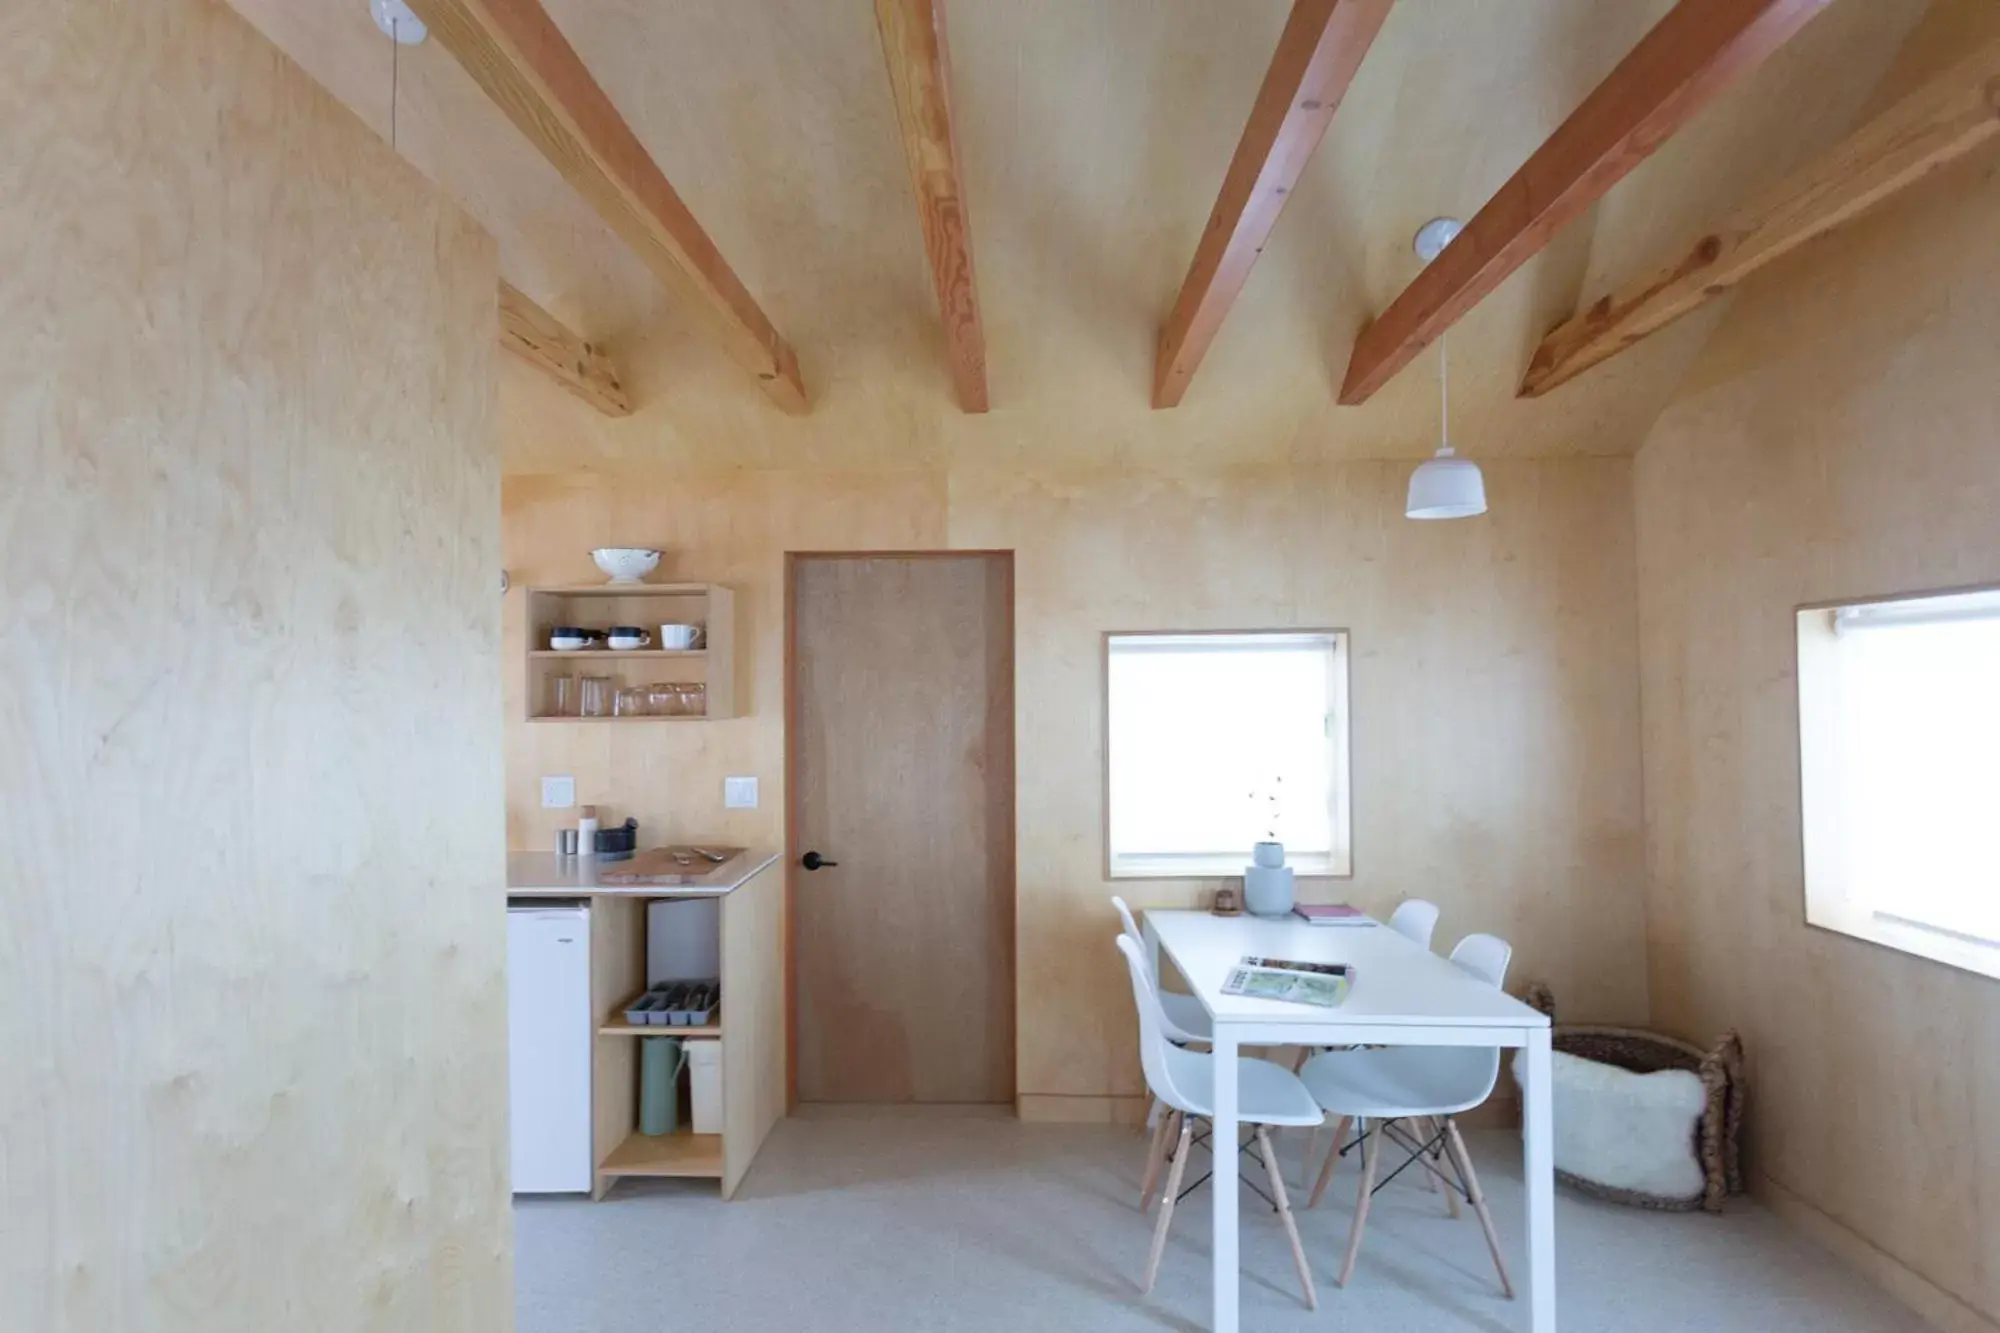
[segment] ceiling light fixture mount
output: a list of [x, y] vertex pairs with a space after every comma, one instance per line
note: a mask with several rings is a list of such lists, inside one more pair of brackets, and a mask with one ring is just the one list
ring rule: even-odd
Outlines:
[[383, 33], [401, 45], [418, 45], [427, 38], [427, 28], [403, 0], [370, 0], [370, 11], [376, 25]]
[[[1406, 506], [1406, 518], [1428, 520], [1469, 517], [1485, 513], [1487, 507], [1483, 477], [1477, 463], [1457, 456], [1450, 442], [1448, 364], [1445, 335], [1439, 335], [1440, 443], [1435, 455], [1418, 466], [1410, 478]], [[1441, 216], [1425, 223], [1413, 237], [1413, 250], [1426, 265], [1435, 260], [1463, 230], [1461, 221]]]

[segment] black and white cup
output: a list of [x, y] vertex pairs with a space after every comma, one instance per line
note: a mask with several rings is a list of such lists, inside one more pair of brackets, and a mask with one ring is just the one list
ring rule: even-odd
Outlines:
[[634, 626], [613, 626], [608, 633], [608, 644], [611, 649], [621, 651], [629, 651], [644, 648], [652, 642], [652, 636], [640, 627]]

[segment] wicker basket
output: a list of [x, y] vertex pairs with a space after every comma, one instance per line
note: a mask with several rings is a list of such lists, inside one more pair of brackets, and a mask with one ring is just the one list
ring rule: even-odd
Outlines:
[[[1679, 1040], [1643, 1030], [1603, 1026], [1555, 1026], [1552, 1043], [1556, 1051], [1639, 1073], [1673, 1069], [1697, 1073], [1706, 1091], [1707, 1105], [1697, 1124], [1697, 1141], [1693, 1146], [1705, 1179], [1703, 1193], [1689, 1198], [1665, 1197], [1606, 1186], [1559, 1170], [1558, 1179], [1582, 1192], [1622, 1204], [1668, 1211], [1722, 1211], [1725, 1196], [1743, 1191], [1739, 1142], [1746, 1097], [1742, 1044], [1735, 1030], [1727, 1031], [1708, 1052]], [[1526, 1002], [1555, 1021], [1553, 992], [1543, 983], [1531, 983], [1524, 996]]]

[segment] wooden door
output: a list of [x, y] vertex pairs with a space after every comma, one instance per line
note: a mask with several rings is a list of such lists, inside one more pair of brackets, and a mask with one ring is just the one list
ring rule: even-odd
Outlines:
[[[797, 1097], [804, 1102], [1009, 1103], [1014, 1096], [1012, 561], [1005, 553], [898, 556], [797, 556], [792, 565], [790, 776]], [[809, 851], [834, 864], [807, 871], [800, 862]]]

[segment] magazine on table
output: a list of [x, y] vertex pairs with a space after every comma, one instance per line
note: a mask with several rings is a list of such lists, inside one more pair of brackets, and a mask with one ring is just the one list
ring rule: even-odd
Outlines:
[[1348, 964], [1279, 959], [1247, 955], [1230, 972], [1222, 988], [1224, 994], [1305, 1004], [1321, 1007], [1339, 1007], [1347, 997], [1355, 973]]

